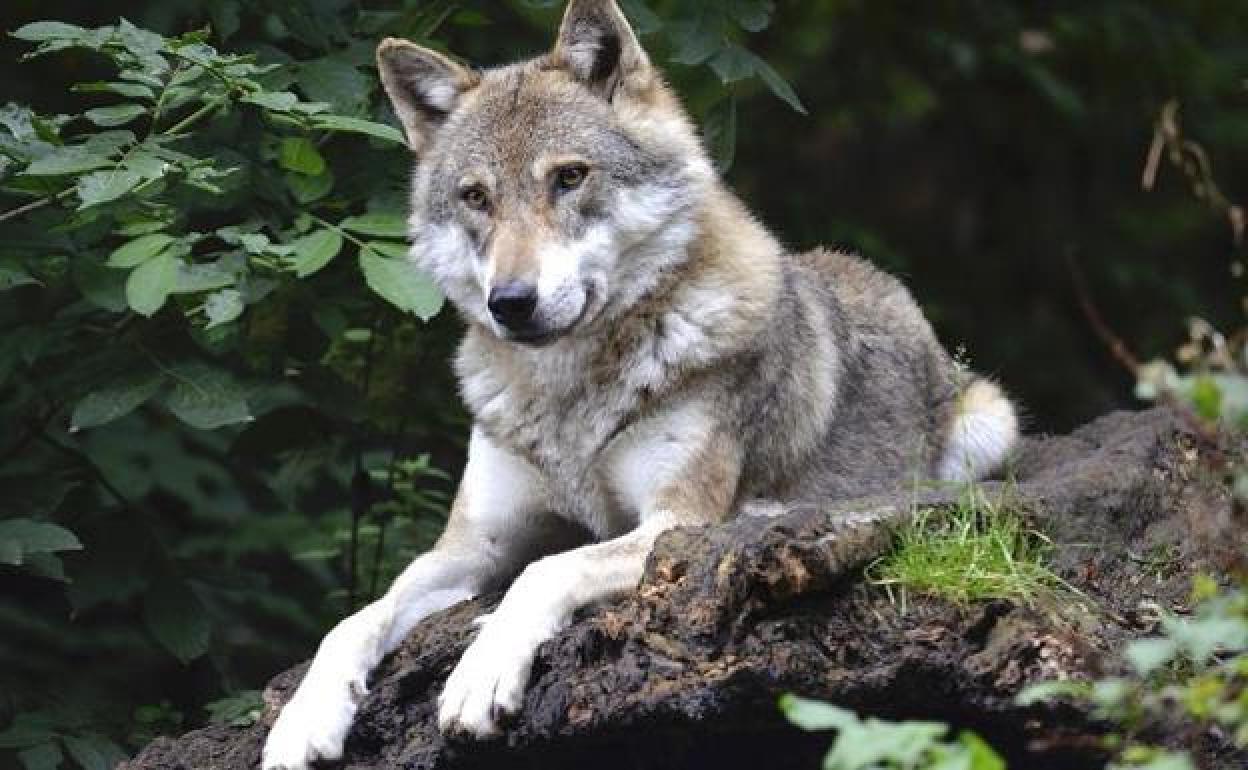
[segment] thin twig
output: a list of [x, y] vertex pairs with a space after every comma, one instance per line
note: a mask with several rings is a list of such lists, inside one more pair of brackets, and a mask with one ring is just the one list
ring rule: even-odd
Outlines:
[[23, 205], [14, 209], [0, 213], [0, 223], [16, 218], [49, 205], [66, 197], [73, 192], [75, 188], [71, 187], [61, 191], [55, 194]]
[[1120, 363], [1134, 376], [1138, 376], [1140, 365], [1139, 359], [1132, 353], [1126, 344], [1106, 323], [1093, 302], [1081, 269], [1073, 254], [1067, 254], [1067, 263], [1077, 299], [1085, 316], [1096, 334], [1109, 349], [1114, 358]]
[[[1138, 359], [1122, 339], [1107, 324], [1094, 303], [1074, 254], [1067, 256], [1068, 267], [1079, 303], [1094, 332], [1106, 345], [1115, 359], [1135, 377], [1139, 376], [1141, 365]], [[1159, 394], [1158, 400], [1178, 413], [1191, 430], [1208, 446], [1220, 453], [1221, 444], [1216, 428], [1212, 428], [1187, 404], [1170, 391], [1162, 389]]]
[[[361, 442], [356, 449], [352, 482], [351, 509], [352, 516], [348, 560], [348, 598], [349, 610], [354, 611], [356, 603], [358, 552], [360, 526], [370, 504], [371, 481], [362, 467], [362, 459], [363, 447]], [[366, 409], [372, 379], [378, 322], [374, 321], [370, 326], [370, 335], [365, 354], [365, 367], [363, 375], [362, 394]]]
[[36, 418], [29, 420], [26, 432], [2, 454], [0, 454], [0, 468], [18, 456], [45, 431], [47, 426], [60, 411], [63, 405], [53, 404], [46, 413]]
[[83, 464], [100, 485], [124, 508], [142, 515], [144, 512], [113, 485], [103, 473], [88, 456], [79, 450], [64, 445], [47, 435], [46, 431], [41, 431], [36, 438], [51, 448]]
[[[382, 563], [384, 556], [386, 534], [390, 516], [380, 517], [378, 538], [374, 552], [373, 562], [370, 580], [369, 596], [376, 599]], [[388, 499], [392, 499], [396, 496], [395, 487], [399, 460], [401, 456], [401, 442], [406, 429], [406, 416], [400, 419], [399, 425], [392, 439], [391, 454], [391, 460], [388, 471], [386, 492]]]
[[166, 129], [161, 132], [162, 135], [175, 135], [181, 131], [184, 130], [223, 105], [228, 99], [228, 97], [221, 97], [205, 104], [182, 120]]

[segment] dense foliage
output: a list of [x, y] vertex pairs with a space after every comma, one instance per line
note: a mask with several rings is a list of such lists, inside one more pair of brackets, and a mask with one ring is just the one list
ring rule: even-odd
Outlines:
[[[94, 29], [52, 20], [25, 24], [12, 35], [30, 46], [24, 59], [87, 55], [93, 76], [69, 86], [79, 99], [71, 114], [49, 114], [12, 102], [0, 108], [0, 287], [4, 292], [0, 371], [5, 431], [0, 479], [10, 504], [0, 520], [3, 639], [0, 749], [15, 751], [28, 770], [56, 767], [68, 758], [85, 768], [105, 767], [155, 734], [212, 719], [246, 719], [256, 706], [255, 687], [282, 665], [308, 652], [333, 619], [377, 594], [412, 555], [429, 545], [441, 525], [458, 445], [465, 430], [444, 365], [456, 333], [453, 319], [438, 318], [443, 298], [405, 259], [404, 187], [410, 159], [381, 102], [371, 48], [385, 34], [428, 40], [444, 25], [479, 26], [486, 17], [448, 3], [423, 4], [410, 11], [362, 12], [332, 2], [263, 13], [253, 20], [239, 2], [210, 7], [212, 27], [166, 38], [124, 20]], [[687, 22], [666, 31], [678, 57], [726, 83], [756, 75], [792, 107], [801, 107], [783, 79], [737, 40], [770, 21], [767, 3], [700, 4]], [[719, 154], [731, 155], [732, 99], [711, 107]], [[301, 55], [237, 39], [249, 19]], [[662, 23], [638, 6], [641, 25], [655, 31]], [[215, 41], [246, 52], [222, 54]]]
[[[213, 720], [249, 720], [265, 677], [308, 653], [332, 621], [383, 589], [394, 572], [438, 533], [466, 429], [446, 363], [458, 329], [430, 285], [401, 261], [407, 156], [379, 92], [371, 51], [385, 34], [419, 39], [488, 65], [547, 47], [560, 9], [557, 1], [190, 0], [141, 3], [11, 0], [0, 12], [0, 103], [0, 487], [8, 504], [0, 514], [0, 764], [19, 754], [26, 768], [101, 767], [154, 735]], [[1000, 374], [1046, 426], [1063, 426], [1125, 399], [1132, 383], [1091, 334], [1070, 288], [1065, 256], [1076, 256], [1114, 328], [1150, 356], [1170, 350], [1184, 314], [1203, 312], [1214, 327], [1232, 328], [1238, 292], [1226, 292], [1225, 265], [1240, 246], [1174, 165], [1155, 166], [1150, 193], [1139, 190], [1139, 173], [1165, 104], [1178, 99], [1185, 135], [1201, 139], [1230, 201], [1247, 162], [1248, 7], [1236, 1], [1058, 3], [1041, 14], [1022, 2], [893, 4], [838, 0], [773, 4], [764, 0], [629, 0], [623, 4], [702, 124], [715, 157], [750, 203], [792, 243], [854, 246], [907, 278], [952, 346], [966, 341], [977, 367]], [[1205, 356], [1183, 375], [1210, 399]]]

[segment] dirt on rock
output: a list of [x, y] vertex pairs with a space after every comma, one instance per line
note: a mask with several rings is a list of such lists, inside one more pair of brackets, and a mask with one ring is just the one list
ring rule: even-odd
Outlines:
[[[918, 504], [946, 504], [958, 493], [924, 492], [798, 510], [774, 518], [742, 517], [714, 528], [672, 530], [659, 540], [635, 595], [590, 608], [539, 652], [522, 713], [501, 739], [484, 744], [445, 739], [436, 728], [436, 699], [444, 680], [472, 638], [471, 621], [498, 600], [496, 596], [467, 602], [425, 620], [378, 670], [349, 738], [343, 767], [428, 769], [509, 768], [717, 768], [817, 768], [831, 736], [804, 734], [785, 723], [775, 706], [778, 695], [791, 691], [885, 718], [922, 718], [976, 730], [1007, 756], [1011, 769], [1100, 767], [1100, 725], [1073, 705], [1020, 708], [1013, 697], [1027, 684], [1057, 678], [1091, 678], [1118, 670], [1123, 641], [1154, 632], [1159, 610], [1183, 610], [1194, 573], [1223, 571], [1248, 551], [1248, 526], [1219, 479], [1218, 453], [1171, 410], [1111, 414], [1067, 436], [1029, 439], [1018, 457], [1011, 484], [984, 484], [985, 494], [1006, 496], [1054, 541], [1056, 570], [1087, 599], [1030, 607], [1000, 600], [959, 607], [931, 599], [911, 600], [904, 609], [862, 579], [862, 567], [888, 547], [889, 534], [871, 523], [882, 516], [900, 520]], [[215, 726], [152, 743], [122, 770], [251, 770], [257, 767], [264, 736], [307, 665], [277, 675], [266, 691], [266, 716], [252, 727]]]

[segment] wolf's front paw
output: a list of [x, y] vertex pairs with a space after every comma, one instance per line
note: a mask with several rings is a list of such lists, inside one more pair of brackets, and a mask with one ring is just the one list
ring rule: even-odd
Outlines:
[[439, 728], [444, 733], [460, 732], [476, 738], [488, 738], [500, 734], [500, 724], [505, 717], [519, 712], [537, 648], [550, 634], [551, 630], [533, 622], [505, 623], [497, 614], [477, 619], [482, 629], [478, 637], [466, 651], [448, 679], [439, 700]]
[[333, 760], [341, 758], [347, 733], [352, 724], [358, 706], [346, 687], [308, 687], [306, 682], [283, 709], [267, 738], [263, 751], [262, 770], [306, 770], [311, 763], [320, 760]]

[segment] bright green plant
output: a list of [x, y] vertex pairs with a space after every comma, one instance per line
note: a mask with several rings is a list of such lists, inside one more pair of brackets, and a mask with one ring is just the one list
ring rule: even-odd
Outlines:
[[998, 598], [1028, 603], [1067, 589], [1066, 584], [1047, 566], [1052, 544], [1043, 534], [1028, 526], [1021, 514], [1010, 506], [1008, 496], [996, 501], [989, 499], [982, 489], [972, 485], [967, 488], [957, 504], [947, 508], [920, 509], [898, 532], [893, 550], [868, 567], [867, 575], [870, 582], [887, 590], [892, 597], [904, 605], [910, 594], [931, 596], [959, 603]]
[[[1095, 717], [1117, 724], [1123, 731], [1107, 739], [1117, 756], [1113, 768], [1146, 768], [1150, 770], [1189, 770], [1197, 766], [1187, 752], [1161, 749], [1151, 745], [1145, 736], [1159, 732], [1182, 737], [1191, 745], [1203, 736], [1219, 736], [1212, 740], [1229, 742], [1241, 751], [1241, 759], [1248, 756], [1248, 592], [1241, 588], [1221, 592], [1210, 578], [1198, 578], [1194, 592], [1195, 612], [1189, 619], [1168, 613], [1160, 615], [1161, 636], [1131, 641], [1124, 650], [1130, 669], [1126, 675], [1091, 682], [1059, 681], [1033, 685], [1018, 696], [1022, 706], [1061, 697], [1090, 702]], [[1177, 729], [1183, 722], [1196, 729]]]
[[823, 762], [823, 770], [1004, 770], [1006, 764], [993, 749], [974, 733], [964, 730], [953, 740], [948, 740], [949, 726], [940, 723], [919, 721], [893, 722], [873, 718], [861, 719], [853, 712], [822, 702], [785, 694], [780, 701], [780, 708], [791, 723], [807, 731], [837, 730], [835, 740]]

